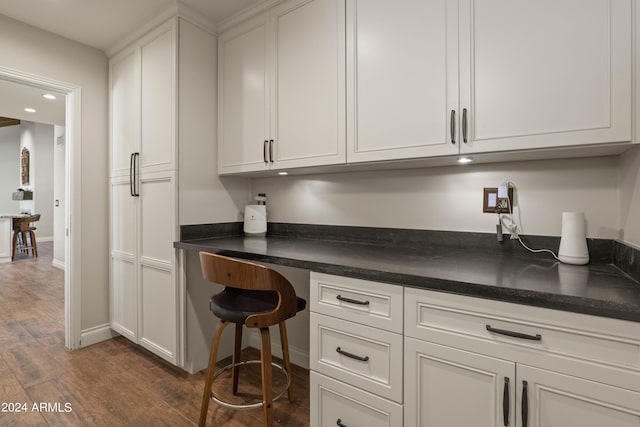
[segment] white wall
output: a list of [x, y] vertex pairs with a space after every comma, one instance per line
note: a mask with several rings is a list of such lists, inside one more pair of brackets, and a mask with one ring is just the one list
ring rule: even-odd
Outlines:
[[561, 229], [561, 212], [566, 211], [584, 211], [587, 219], [588, 237], [618, 239], [620, 232], [619, 218], [618, 157], [597, 158], [500, 163], [403, 170], [262, 178], [252, 180], [253, 193], [265, 192], [268, 198], [267, 209], [270, 222], [302, 223], [480, 232], [495, 233], [496, 215], [482, 213], [483, 187], [496, 187], [507, 179], [517, 186], [515, 198], [516, 214], [525, 234], [559, 236]]
[[76, 85], [82, 87], [81, 112], [82, 116], [81, 147], [82, 179], [78, 184], [81, 188], [82, 229], [74, 231], [81, 236], [83, 249], [80, 278], [82, 301], [81, 329], [85, 330], [107, 324], [109, 320], [108, 255], [108, 230], [107, 131], [107, 110], [108, 102], [107, 91], [108, 73], [107, 58], [103, 52], [52, 34], [0, 15], [0, 51], [2, 55], [2, 66], [8, 68]]
[[[65, 192], [65, 172], [66, 168], [65, 159], [65, 126], [54, 126], [54, 140], [53, 144], [54, 156], [54, 174], [53, 179], [54, 183], [53, 194], [54, 203], [53, 212], [53, 236], [54, 240], [53, 247], [53, 265], [63, 269], [65, 258], [65, 220], [64, 215], [66, 207]], [[56, 207], [56, 200], [58, 204]]]
[[20, 185], [19, 176], [20, 166], [20, 126], [16, 125], [14, 126], [0, 127], [0, 213], [18, 213], [20, 203], [12, 200], [12, 193], [16, 191]]
[[217, 128], [217, 43], [216, 37], [188, 22], [180, 19], [180, 44], [179, 139], [180, 143], [179, 162], [179, 221], [181, 225], [221, 222], [233, 222], [241, 219], [240, 213], [251, 195], [250, 182], [248, 178], [219, 178], [217, 172], [217, 146], [216, 142]]
[[28, 189], [33, 191], [33, 200], [19, 202], [20, 211], [28, 211], [32, 213], [41, 215], [40, 221], [36, 224], [38, 241], [51, 241], [53, 237], [53, 145], [54, 129], [52, 125], [22, 121], [20, 127], [20, 153], [24, 147], [29, 150], [30, 156], [29, 185], [22, 185], [20, 177], [20, 188]]
[[621, 156], [620, 161], [620, 222], [623, 232], [621, 236], [621, 240], [626, 243], [640, 249], [640, 145]]

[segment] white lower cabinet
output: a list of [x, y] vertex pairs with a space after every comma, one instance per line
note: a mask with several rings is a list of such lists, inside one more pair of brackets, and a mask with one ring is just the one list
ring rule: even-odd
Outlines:
[[640, 425], [640, 326], [636, 323], [435, 292], [406, 288], [405, 295], [404, 419], [407, 426], [436, 427], [474, 426], [479, 427], [519, 426], [526, 427], [564, 427], [569, 426], [592, 427], [627, 427]]
[[403, 425], [403, 414], [402, 405], [393, 402], [313, 371], [310, 374], [310, 400], [315, 403], [311, 405], [311, 415], [312, 425], [326, 427], [342, 426], [353, 427], [395, 427]]
[[510, 425], [509, 421], [514, 419], [514, 403], [515, 363], [410, 338], [405, 338], [405, 420], [407, 426], [450, 427], [466, 426], [483, 427], [492, 427]]
[[311, 272], [310, 311], [311, 422], [311, 426], [375, 427], [380, 426], [403, 426], [403, 357], [402, 312], [403, 290], [400, 286], [347, 278]]
[[133, 186], [128, 177], [111, 178], [111, 326], [113, 330], [173, 363], [177, 363], [178, 336], [177, 331], [177, 293], [175, 271], [175, 251], [171, 245], [177, 238], [176, 215], [176, 194], [175, 171], [141, 174]]

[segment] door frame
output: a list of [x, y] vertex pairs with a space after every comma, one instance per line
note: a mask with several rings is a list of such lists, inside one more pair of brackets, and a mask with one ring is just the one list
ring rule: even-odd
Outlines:
[[81, 331], [81, 268], [82, 264], [81, 237], [80, 231], [82, 218], [81, 213], [81, 148], [82, 144], [81, 105], [81, 87], [73, 84], [0, 66], [0, 80], [15, 83], [58, 93], [66, 96], [65, 113], [65, 213], [65, 250], [64, 273], [65, 347], [72, 350], [80, 347]]

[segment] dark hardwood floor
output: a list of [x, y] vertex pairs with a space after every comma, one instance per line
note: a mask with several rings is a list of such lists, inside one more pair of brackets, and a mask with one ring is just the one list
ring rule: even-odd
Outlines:
[[[64, 305], [63, 272], [52, 267], [52, 243], [39, 243], [39, 258], [21, 255], [12, 263], [0, 264], [0, 426], [192, 426], [197, 424], [205, 372], [190, 375], [120, 337], [71, 352], [64, 348]], [[273, 404], [275, 426], [309, 426], [309, 376], [307, 370], [294, 366], [293, 380], [297, 397], [293, 404], [284, 397]], [[207, 425], [231, 427], [262, 425], [260, 409], [232, 411], [211, 403]], [[249, 365], [241, 374], [239, 396], [258, 396], [260, 379], [258, 367]], [[216, 385], [221, 394], [227, 395], [229, 376], [224, 374]], [[245, 358], [258, 358], [259, 350], [247, 349], [244, 354]], [[278, 388], [280, 377], [274, 372], [274, 388]]]

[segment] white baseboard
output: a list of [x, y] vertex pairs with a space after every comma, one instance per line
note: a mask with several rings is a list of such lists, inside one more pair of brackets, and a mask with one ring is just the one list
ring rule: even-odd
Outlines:
[[[291, 346], [289, 344], [289, 354], [291, 363], [309, 370], [309, 353]], [[249, 346], [259, 349], [261, 348], [261, 339], [259, 331], [252, 328], [249, 341]], [[277, 334], [271, 339], [272, 354], [278, 357], [282, 358], [282, 348], [279, 337]]]
[[65, 270], [65, 263], [62, 261], [55, 259], [53, 259], [52, 264], [52, 266], [63, 271]]
[[43, 237], [37, 236], [36, 239], [37, 242], [43, 242], [41, 243], [48, 242], [53, 242], [54, 239], [53, 236], [48, 236]]
[[110, 324], [104, 324], [92, 328], [86, 329], [81, 332], [80, 348], [86, 347], [118, 336], [116, 332], [111, 329]]

